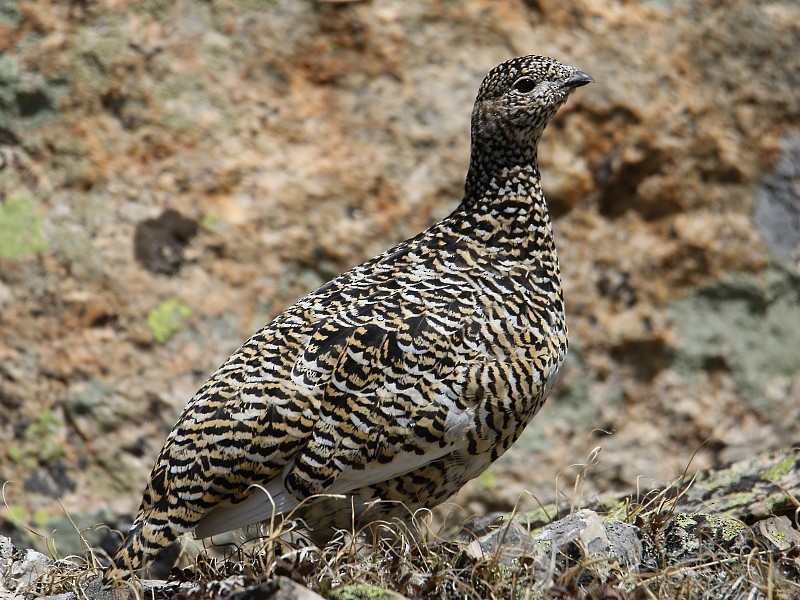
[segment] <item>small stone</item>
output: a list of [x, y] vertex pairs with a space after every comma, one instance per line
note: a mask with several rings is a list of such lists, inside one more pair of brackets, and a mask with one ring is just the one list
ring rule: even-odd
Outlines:
[[286, 577], [280, 576], [267, 582], [246, 588], [230, 595], [230, 600], [324, 600], [321, 596], [296, 582]]
[[[55, 595], [40, 597], [39, 600], [82, 600], [86, 598], [94, 600], [117, 600], [117, 598], [113, 598], [110, 592], [103, 587], [101, 579], [98, 577], [80, 586], [80, 596], [74, 592], [68, 592]], [[148, 598], [152, 596], [146, 595], [145, 594], [144, 598]], [[2, 600], [2, 596], [0, 596], [0, 600]]]
[[196, 234], [198, 229], [197, 222], [184, 216], [172, 209], [167, 209], [159, 217], [142, 221], [136, 227], [134, 238], [134, 256], [139, 263], [151, 272], [174, 276], [185, 262], [184, 249]]
[[591, 568], [604, 582], [609, 579], [613, 565], [623, 565], [626, 570], [637, 571], [644, 551], [637, 527], [621, 522], [605, 523], [595, 511], [583, 509], [546, 526], [533, 537], [523, 525], [513, 521], [502, 525], [482, 535], [468, 545], [465, 551], [467, 555], [476, 560], [489, 556], [493, 557], [502, 564], [509, 565], [526, 555], [533, 557], [537, 580], [554, 580], [580, 557], [591, 561]]
[[509, 521], [488, 532], [470, 543], [465, 550], [466, 554], [476, 560], [489, 556], [493, 557], [501, 564], [509, 565], [515, 560], [526, 554], [532, 553], [537, 546], [532, 538], [528, 529], [515, 521]]
[[0, 536], [0, 599], [5, 600], [8, 591], [5, 580], [5, 574], [9, 572], [12, 562], [12, 557], [14, 549], [13, 544], [9, 538], [4, 536]]
[[780, 551], [788, 551], [793, 545], [800, 548], [800, 532], [794, 529], [789, 518], [785, 516], [771, 517], [758, 522], [758, 530], [761, 535]]
[[11, 563], [14, 547], [11, 539], [5, 536], [0, 536], [0, 572], [6, 572], [7, 568]]
[[53, 561], [43, 554], [31, 549], [29, 549], [24, 552], [21, 559], [13, 562], [9, 575], [10, 589], [16, 590], [32, 584], [40, 577], [48, 572]]

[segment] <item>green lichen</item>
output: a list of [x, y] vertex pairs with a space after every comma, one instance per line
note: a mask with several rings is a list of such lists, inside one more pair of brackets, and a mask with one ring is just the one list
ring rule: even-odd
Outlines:
[[775, 511], [784, 509], [788, 506], [792, 506], [792, 503], [796, 501], [790, 495], [783, 493], [777, 493], [767, 497], [766, 500], [767, 505], [771, 511]]
[[552, 553], [553, 549], [553, 543], [551, 539], [546, 539], [544, 540], [537, 540], [540, 550], [543, 555], [547, 555]]
[[392, 595], [386, 590], [376, 586], [365, 584], [356, 584], [341, 587], [332, 591], [330, 595], [331, 600], [392, 600]]
[[774, 265], [761, 277], [736, 277], [699, 289], [689, 297], [673, 303], [668, 311], [675, 329], [677, 342], [674, 347], [673, 364], [679, 370], [689, 374], [712, 368], [723, 368], [730, 372], [742, 390], [753, 399], [754, 408], [767, 410], [771, 409], [763, 395], [764, 386], [773, 381], [793, 377], [800, 362], [800, 321], [797, 316], [800, 312], [800, 277], [779, 265]]
[[695, 478], [693, 485], [694, 489], [712, 491], [724, 487], [729, 487], [742, 479], [743, 473], [729, 469], [724, 469], [719, 471], [710, 471], [702, 473]]
[[16, 2], [10, 1], [6, 1], [1, 3], [0, 4], [0, 26], [15, 28], [19, 26], [23, 19], [20, 9]]
[[4, 200], [0, 200], [0, 258], [18, 259], [46, 249], [50, 246], [42, 231], [43, 224], [41, 216], [37, 213], [35, 203], [27, 198], [17, 197], [9, 197]]
[[795, 468], [799, 459], [795, 457], [790, 457], [785, 459], [781, 462], [769, 469], [763, 474], [763, 478], [768, 481], [777, 482], [784, 476], [792, 472]]
[[769, 531], [770, 538], [771, 537], [779, 541], [783, 541], [787, 539], [785, 532], [777, 530], [778, 529], [773, 529]]
[[750, 491], [744, 491], [725, 495], [724, 500], [724, 506], [719, 506], [715, 505], [714, 507], [718, 509], [724, 514], [734, 516], [741, 513], [741, 508], [750, 506], [757, 498], [757, 493]]
[[19, 527], [26, 523], [28, 518], [28, 513], [25, 507], [16, 505], [12, 506], [6, 506], [9, 517], [6, 521], [16, 527]]
[[673, 516], [673, 521], [675, 525], [684, 529], [693, 526], [697, 524], [697, 520], [693, 517], [695, 516], [685, 513], [678, 513]]
[[490, 490], [495, 488], [497, 484], [497, 476], [492, 471], [488, 470], [482, 473], [478, 478], [478, 480], [482, 486], [486, 489]]
[[56, 460], [64, 455], [64, 448], [61, 442], [61, 433], [64, 427], [64, 423], [61, 417], [51, 410], [44, 410], [36, 420], [28, 424], [23, 435], [31, 448], [24, 450], [24, 455], [31, 456], [42, 462], [50, 462]]
[[25, 452], [20, 446], [16, 445], [9, 445], [6, 449], [6, 454], [9, 460], [13, 463], [18, 463], [23, 460], [25, 456]]
[[733, 516], [701, 513], [692, 514], [684, 513], [678, 513], [673, 518], [673, 533], [688, 542], [690, 535], [697, 538], [703, 530], [714, 538], [722, 542], [730, 542], [746, 530], [746, 525]]
[[192, 311], [190, 307], [174, 299], [170, 299], [163, 302], [149, 312], [147, 318], [147, 322], [155, 341], [161, 344], [165, 343], [183, 328], [185, 320], [191, 315]]
[[626, 501], [613, 500], [608, 504], [602, 500], [598, 501], [604, 508], [606, 512], [600, 514], [601, 522], [608, 524], [618, 522], [624, 522], [628, 516], [629, 512], [629, 503]]
[[722, 541], [727, 542], [732, 540], [747, 529], [745, 524], [735, 518], [724, 515], [705, 515], [705, 521], [708, 527], [712, 529]]
[[213, 213], [206, 213], [203, 218], [201, 222], [201, 227], [207, 231], [214, 233], [219, 233], [222, 227], [222, 221], [219, 216]]

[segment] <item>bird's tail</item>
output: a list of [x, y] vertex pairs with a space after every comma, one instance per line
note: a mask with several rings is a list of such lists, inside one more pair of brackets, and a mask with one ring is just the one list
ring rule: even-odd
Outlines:
[[195, 506], [182, 505], [170, 500], [173, 495], [168, 480], [168, 470], [160, 461], [154, 469], [147, 487], [146, 487], [138, 514], [123, 544], [113, 557], [111, 565], [104, 572], [103, 579], [105, 583], [126, 580], [136, 571], [147, 566], [159, 552], [168, 546], [182, 534], [192, 529], [202, 515]]
[[105, 584], [126, 580], [136, 571], [148, 565], [160, 551], [167, 547], [188, 529], [165, 518], [152, 514], [145, 515], [140, 513], [127, 536], [123, 544], [113, 557], [112, 564], [104, 571], [103, 580]]

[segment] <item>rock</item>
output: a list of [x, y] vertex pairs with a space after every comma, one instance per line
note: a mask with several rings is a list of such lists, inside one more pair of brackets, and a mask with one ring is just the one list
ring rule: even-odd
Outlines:
[[752, 547], [750, 532], [746, 525], [735, 517], [700, 513], [691, 514], [677, 513], [672, 518], [666, 528], [664, 537], [665, 563], [674, 564], [687, 560], [692, 560], [699, 556], [722, 550], [737, 554], [742, 553]]
[[464, 551], [471, 557], [476, 560], [488, 557], [493, 557], [501, 564], [510, 564], [522, 556], [531, 552], [536, 548], [536, 544], [531, 537], [529, 530], [516, 521], [509, 521], [497, 526], [470, 543]]
[[769, 248], [775, 253], [786, 260], [794, 262], [800, 261], [800, 136], [786, 136], [781, 142], [781, 156], [773, 172], [765, 176], [756, 193], [755, 202], [754, 221]]
[[784, 570], [789, 571], [791, 567], [799, 580], [800, 578], [800, 532], [792, 526], [792, 522], [787, 516], [773, 516], [758, 522], [756, 530], [765, 541], [775, 550]]
[[279, 576], [267, 582], [258, 585], [247, 587], [230, 595], [230, 600], [322, 600], [322, 597], [305, 587], [286, 577]]
[[[773, 516], [758, 522], [758, 530], [764, 538], [768, 540], [775, 548], [782, 552], [789, 551], [792, 547], [800, 549], [800, 533], [792, 527], [792, 523], [789, 518], [785, 516], [775, 517]], [[795, 561], [800, 567], [800, 557], [795, 557]]]
[[643, 551], [638, 528], [618, 521], [603, 521], [595, 511], [583, 509], [547, 525], [533, 536], [524, 525], [512, 520], [495, 527], [466, 546], [465, 553], [474, 560], [493, 558], [501, 564], [511, 566], [524, 557], [532, 557], [537, 581], [555, 581], [567, 568], [585, 559], [590, 568], [604, 581], [608, 580], [612, 569], [618, 564], [626, 571], [636, 571], [641, 560]]
[[206, 581], [196, 583], [155, 580], [140, 580], [144, 597], [177, 596], [186, 600], [198, 600], [208, 598], [225, 598], [231, 600], [321, 600], [321, 596], [287, 577], [277, 576], [269, 580], [258, 583], [253, 583], [253, 578], [241, 575], [235, 575], [223, 579]]
[[677, 507], [679, 511], [688, 514], [727, 515], [748, 523], [768, 518], [777, 513], [789, 512], [795, 508], [792, 498], [800, 497], [800, 448], [792, 448], [781, 451], [765, 453], [748, 459], [735, 462], [716, 469], [705, 470], [692, 477], [686, 477], [678, 487], [684, 489]]
[[533, 536], [533, 540], [537, 547], [534, 553], [534, 567], [537, 581], [556, 581], [565, 570], [579, 561], [587, 560], [586, 569], [592, 571], [604, 582], [609, 579], [612, 569], [617, 568], [622, 570], [635, 572], [641, 559], [643, 550], [637, 527], [620, 522], [605, 523], [596, 512], [586, 509], [582, 509], [542, 528], [541, 532]]
[[0, 536], [0, 573], [6, 574], [11, 566], [14, 547], [11, 539], [5, 536]]
[[52, 560], [41, 553], [31, 549], [27, 549], [19, 557], [15, 557], [10, 570], [6, 578], [8, 588], [12, 590], [23, 590], [27, 587], [33, 585], [38, 578], [48, 573], [53, 562]]
[[198, 227], [197, 222], [184, 216], [174, 209], [166, 209], [157, 218], [143, 220], [136, 225], [133, 247], [136, 260], [144, 267], [152, 272], [169, 275], [174, 275], [178, 273], [184, 261], [184, 249], [197, 233]]

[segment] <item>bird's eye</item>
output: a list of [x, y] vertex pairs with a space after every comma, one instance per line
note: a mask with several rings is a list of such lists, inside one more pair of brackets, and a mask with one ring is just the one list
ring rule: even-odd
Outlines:
[[531, 91], [535, 88], [535, 82], [528, 77], [522, 77], [513, 84], [514, 89], [522, 93], [527, 93]]

